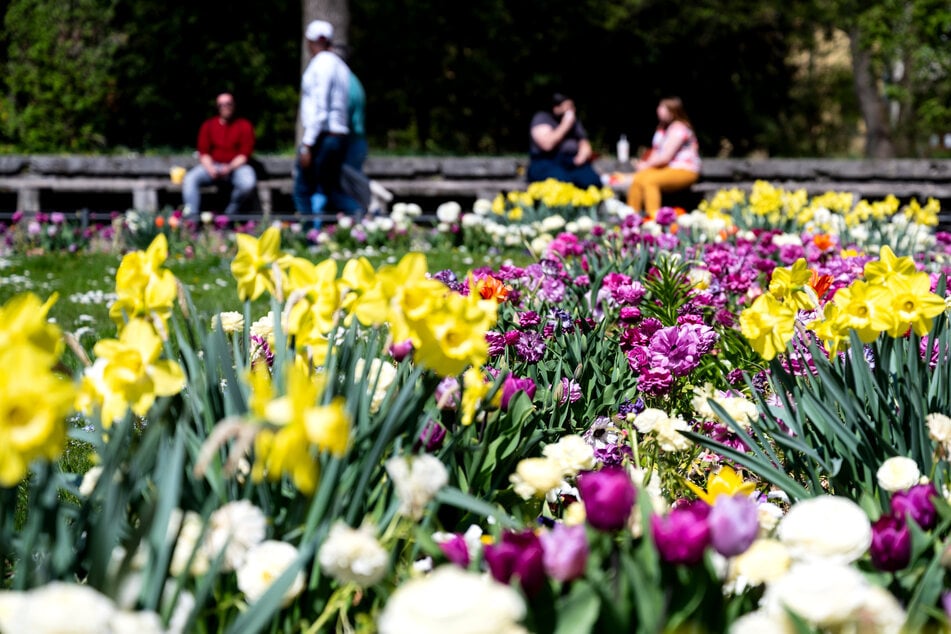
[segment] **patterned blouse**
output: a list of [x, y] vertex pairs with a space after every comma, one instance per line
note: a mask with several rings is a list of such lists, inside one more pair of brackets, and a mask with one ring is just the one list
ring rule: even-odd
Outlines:
[[696, 136], [691, 128], [683, 122], [675, 121], [668, 125], [666, 129], [659, 128], [655, 131], [652, 141], [652, 155], [660, 152], [669, 136], [670, 137], [679, 139], [680, 143], [677, 150], [666, 167], [699, 173], [701, 168], [701, 160], [699, 154], [699, 146]]

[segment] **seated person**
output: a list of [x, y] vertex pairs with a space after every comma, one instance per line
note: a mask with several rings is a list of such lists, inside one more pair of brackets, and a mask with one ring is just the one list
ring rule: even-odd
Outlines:
[[235, 116], [235, 101], [230, 93], [221, 93], [216, 100], [218, 115], [205, 120], [199, 131], [197, 145], [200, 163], [191, 169], [184, 177], [182, 188], [185, 217], [202, 211], [200, 188], [212, 184], [229, 183], [232, 187], [230, 200], [223, 213], [234, 215], [256, 187], [256, 172], [248, 163], [254, 148], [255, 138], [252, 124], [246, 119]]
[[636, 165], [636, 171], [628, 191], [627, 204], [633, 209], [653, 217], [661, 206], [661, 193], [685, 189], [698, 180], [701, 166], [697, 139], [680, 98], [673, 97], [662, 99], [657, 108], [658, 126], [654, 134], [650, 151]]
[[557, 93], [553, 97], [551, 111], [539, 111], [533, 117], [530, 128], [530, 160], [527, 172], [527, 179], [530, 183], [553, 178], [559, 181], [570, 183], [584, 190], [590, 186], [601, 187], [601, 179], [591, 164], [593, 153], [586, 131], [576, 117], [574, 101], [563, 94]]

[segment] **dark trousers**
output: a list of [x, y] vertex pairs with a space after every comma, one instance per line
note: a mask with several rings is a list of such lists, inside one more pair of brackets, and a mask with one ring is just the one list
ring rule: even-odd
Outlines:
[[579, 166], [574, 164], [572, 156], [561, 154], [552, 158], [542, 157], [531, 157], [527, 172], [527, 179], [528, 183], [543, 181], [550, 178], [563, 182], [570, 183], [582, 189], [586, 189], [591, 186], [601, 187], [602, 183], [600, 177], [589, 162]]
[[359, 205], [343, 192], [340, 186], [341, 172], [346, 150], [346, 137], [321, 133], [311, 151], [311, 163], [308, 168], [302, 169], [298, 158], [295, 169], [293, 198], [296, 210], [300, 213], [314, 213], [312, 198], [317, 193], [323, 194], [334, 206], [339, 208], [331, 211], [351, 211]]

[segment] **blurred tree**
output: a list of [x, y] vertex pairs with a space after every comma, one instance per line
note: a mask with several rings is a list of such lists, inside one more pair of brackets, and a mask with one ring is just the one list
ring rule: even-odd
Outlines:
[[108, 107], [116, 99], [113, 58], [121, 39], [108, 29], [115, 5], [114, 0], [74, 0], [67, 2], [52, 0], [13, 0], [7, 5], [4, 20], [7, 49], [4, 78], [8, 94], [2, 109], [3, 134], [23, 151], [32, 152], [58, 150], [85, 151], [102, 149], [107, 145], [104, 130], [109, 116]]

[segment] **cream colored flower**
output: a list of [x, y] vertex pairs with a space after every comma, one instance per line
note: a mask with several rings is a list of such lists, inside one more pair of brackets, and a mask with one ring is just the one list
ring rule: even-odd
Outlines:
[[274, 332], [274, 314], [272, 310], [266, 315], [253, 322], [249, 330], [251, 335], [255, 335], [267, 340], [272, 339]]
[[770, 539], [757, 539], [746, 551], [735, 558], [733, 564], [736, 574], [750, 585], [757, 585], [774, 581], [784, 575], [788, 570], [791, 564], [791, 558], [788, 550], [781, 542]]
[[115, 612], [110, 620], [108, 632], [119, 634], [166, 634], [166, 630], [162, 626], [161, 620], [158, 614], [152, 611], [126, 611], [124, 610]]
[[417, 521], [422, 518], [425, 507], [429, 502], [448, 482], [448, 472], [441, 460], [429, 454], [415, 456], [407, 456], [395, 457], [387, 461], [385, 467], [392, 480], [401, 503], [399, 513]]
[[5, 634], [98, 634], [110, 631], [109, 624], [116, 611], [114, 603], [108, 598], [91, 587], [81, 584], [55, 581], [25, 593], [0, 591], [0, 630]]
[[378, 358], [373, 359], [367, 364], [366, 360], [361, 358], [354, 364], [354, 374], [355, 378], [366, 376], [371, 397], [370, 412], [377, 413], [382, 405], [385, 398], [397, 375], [397, 370], [392, 364], [385, 362]]
[[691, 445], [690, 439], [678, 432], [683, 431], [689, 431], [690, 429], [686, 422], [680, 417], [672, 418], [668, 417], [660, 421], [654, 429], [659, 447], [664, 451], [671, 452], [687, 450]]
[[[247, 553], [244, 563], [237, 571], [237, 585], [251, 603], [258, 600], [298, 557], [298, 549], [284, 541], [268, 540], [252, 547]], [[282, 605], [286, 606], [303, 591], [305, 579], [302, 571], [298, 571], [291, 585], [285, 592], [282, 598]]]
[[580, 502], [573, 502], [566, 507], [563, 513], [563, 521], [567, 526], [584, 525], [586, 522], [586, 512], [584, 508], [584, 504]]
[[777, 531], [778, 538], [788, 547], [793, 558], [799, 560], [825, 559], [836, 563], [850, 563], [858, 559], [868, 550], [872, 540], [871, 524], [865, 512], [856, 504], [847, 498], [827, 495], [801, 501], [792, 506], [779, 524]]
[[951, 442], [951, 418], [941, 413], [931, 413], [926, 416], [926, 422], [931, 439], [939, 443], [947, 445]]
[[556, 461], [548, 458], [528, 458], [520, 461], [516, 468], [516, 472], [510, 475], [510, 480], [516, 493], [525, 500], [535, 497], [543, 497], [551, 490], [562, 486], [564, 482], [562, 469]]
[[887, 459], [879, 468], [876, 474], [878, 483], [881, 488], [889, 492], [893, 492], [906, 490], [917, 484], [921, 475], [918, 465], [913, 459], [899, 456]]
[[212, 317], [211, 326], [213, 331], [220, 325], [224, 333], [229, 334], [243, 332], [245, 322], [244, 317], [241, 313], [233, 311], [222, 312]]
[[79, 493], [85, 497], [89, 497], [93, 492], [100, 478], [103, 468], [101, 465], [97, 465], [90, 468], [83, 476], [83, 478], [79, 488]]
[[905, 631], [904, 626], [907, 615], [895, 596], [880, 586], [870, 584], [864, 603], [859, 609], [856, 619], [858, 625], [857, 632], [864, 633], [899, 634]]
[[861, 608], [865, 606], [868, 597], [869, 585], [863, 575], [849, 565], [827, 561], [815, 561], [793, 565], [788, 573], [768, 586], [762, 600], [762, 604], [769, 615], [778, 616], [788, 609], [814, 626], [821, 627], [831, 627], [844, 625], [853, 622]]
[[642, 434], [646, 434], [652, 432], [661, 424], [665, 422], [669, 419], [667, 413], [662, 410], [654, 408], [647, 408], [635, 417], [633, 423], [638, 432]]
[[459, 203], [454, 201], [449, 201], [437, 206], [436, 215], [439, 222], [448, 224], [452, 224], [458, 221], [462, 211]]
[[223, 549], [224, 551], [222, 569], [226, 571], [235, 570], [241, 566], [249, 549], [265, 539], [267, 520], [262, 511], [246, 499], [228, 503], [213, 512], [210, 516], [203, 546], [210, 560], [214, 560]]
[[185, 572], [191, 558], [191, 566], [187, 569], [190, 574], [197, 576], [205, 574], [210, 566], [209, 554], [200, 544], [204, 524], [201, 516], [193, 511], [186, 511], [183, 517], [180, 510], [176, 509], [169, 526], [181, 526], [170, 563], [170, 573], [176, 577]]
[[518, 592], [509, 586], [500, 584], [487, 575], [483, 575], [452, 565], [443, 565], [427, 576], [410, 580], [399, 587], [391, 596], [379, 618], [378, 625], [380, 634], [447, 634], [522, 634], [526, 631], [518, 623], [526, 615], [526, 605]]
[[371, 586], [379, 581], [386, 573], [388, 562], [388, 553], [379, 543], [375, 536], [375, 528], [371, 525], [365, 525], [359, 529], [353, 529], [341, 520], [333, 525], [318, 553], [318, 560], [323, 572], [344, 583], [353, 582], [365, 587]]
[[735, 621], [730, 628], [730, 634], [794, 634], [796, 630], [793, 624], [785, 614], [775, 615], [769, 613], [761, 609], [746, 614]]
[[546, 233], [550, 233], [558, 231], [564, 227], [566, 223], [565, 219], [560, 215], [554, 214], [544, 218], [541, 222], [541, 230]]
[[592, 470], [596, 464], [593, 448], [579, 435], [573, 434], [562, 437], [555, 443], [547, 445], [543, 450], [543, 455], [557, 464], [565, 477], [572, 477], [585, 470]]

